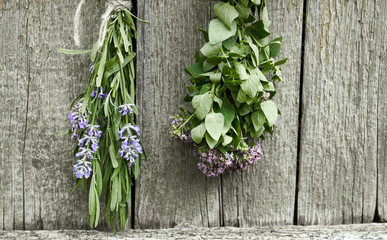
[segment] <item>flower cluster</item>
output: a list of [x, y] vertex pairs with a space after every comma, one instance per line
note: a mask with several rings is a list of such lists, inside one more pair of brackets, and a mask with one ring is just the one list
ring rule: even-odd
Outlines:
[[136, 105], [132, 104], [123, 104], [125, 105], [120, 105], [118, 108], [119, 113], [121, 113], [123, 117], [124, 116], [127, 114], [132, 114], [134, 110], [133, 111], [133, 107]]
[[[122, 129], [118, 131], [120, 139], [122, 140], [121, 147], [119, 151], [120, 156], [128, 161], [128, 165], [129, 167], [134, 164], [135, 165], [139, 155], [143, 153], [142, 146], [138, 137], [139, 135], [140, 137], [140, 130], [139, 126], [134, 126], [130, 123], [125, 125]], [[136, 132], [135, 133], [134, 135], [132, 131]]]
[[98, 149], [99, 148], [98, 141], [101, 136], [102, 131], [99, 129], [100, 125], [87, 125], [87, 128], [82, 138], [78, 140], [79, 151], [75, 155], [78, 159], [76, 164], [75, 164], [73, 169], [74, 173], [77, 178], [81, 178], [86, 177], [84, 178], [88, 179], [92, 170], [90, 166], [93, 156]]
[[103, 88], [102, 87], [96, 88], [98, 87], [95, 87], [90, 96], [92, 97], [99, 96], [97, 97], [102, 99], [104, 98], [108, 98], [106, 97], [110, 94], [108, 92], [104, 93], [103, 90]]
[[264, 92], [262, 99], [261, 97], [262, 102], [264, 102], [268, 100], [269, 100], [270, 96], [270, 93], [268, 92]]
[[255, 144], [251, 146], [247, 146], [245, 149], [232, 151], [234, 147], [230, 146], [229, 151], [224, 154], [217, 149], [210, 149], [206, 147], [195, 147], [194, 151], [194, 155], [199, 158], [198, 168], [206, 175], [210, 177], [214, 176], [218, 176], [222, 174], [226, 171], [232, 171], [237, 172], [247, 170], [248, 166], [256, 162], [260, 159], [262, 154], [262, 150], [259, 144], [255, 142]]
[[185, 120], [186, 121], [182, 116], [178, 115], [173, 115], [175, 116], [170, 115], [168, 119], [172, 120], [171, 125], [171, 127], [169, 131], [170, 138], [173, 140], [176, 140], [181, 141], [187, 143], [192, 143], [192, 139], [189, 126], [188, 125], [184, 125]]
[[78, 135], [79, 130], [87, 128], [86, 127], [88, 122], [87, 117], [87, 108], [84, 114], [81, 112], [82, 104], [83, 99], [81, 99], [73, 106], [72, 110], [69, 111], [68, 118], [69, 119], [71, 123], [70, 125], [72, 134], [71, 137], [73, 139], [77, 137]]

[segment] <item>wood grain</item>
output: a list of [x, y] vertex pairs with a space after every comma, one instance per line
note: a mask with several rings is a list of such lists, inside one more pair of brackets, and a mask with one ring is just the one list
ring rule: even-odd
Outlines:
[[300, 167], [300, 181], [298, 199], [298, 224], [331, 224], [364, 223], [372, 221], [375, 213], [377, 184], [377, 99], [379, 76], [377, 68], [381, 54], [380, 48], [383, 44], [376, 38], [381, 33], [376, 33], [374, 27], [377, 11], [383, 9], [382, 1], [330, 1], [308, 1], [306, 21], [306, 31], [304, 69], [304, 88]]
[[301, 59], [303, 1], [284, 1], [274, 0], [267, 4], [271, 25], [271, 38], [283, 36], [283, 44], [281, 53], [278, 59], [285, 58], [289, 59], [282, 69], [284, 81], [277, 84], [278, 90], [274, 99], [282, 113], [276, 124], [276, 130], [273, 136], [267, 135], [267, 139], [262, 143], [263, 153], [263, 158], [257, 163], [245, 172], [241, 174], [227, 174], [222, 177], [224, 221], [225, 226], [239, 226], [244, 227], [251, 226], [285, 224], [293, 224], [295, 200], [297, 153], [299, 94]]
[[387, 9], [387, 1], [379, 1], [378, 5], [375, 9], [374, 15], [375, 19], [372, 25], [373, 39], [375, 45], [373, 51], [372, 59], [375, 64], [372, 71], [373, 76], [378, 80], [378, 205], [377, 203], [378, 214], [377, 219], [387, 223], [387, 78], [384, 76], [387, 71], [387, 28], [386, 30], [387, 15], [383, 13], [383, 10]]
[[186, 223], [196, 226], [220, 226], [220, 184], [219, 179], [208, 179], [197, 169], [197, 161], [193, 156], [191, 147], [168, 139], [168, 130], [170, 125], [169, 114], [178, 114], [179, 108], [187, 105], [182, 101], [187, 92], [186, 87], [190, 80], [184, 71], [184, 67], [193, 63], [195, 54], [205, 42], [196, 27], [205, 27], [209, 23], [213, 1], [191, 0], [172, 1], [166, 0], [138, 0], [139, 17], [150, 21], [149, 25], [139, 24], [139, 33], [137, 67], [137, 103], [140, 110], [139, 122], [142, 128], [142, 139], [148, 155], [148, 160], [143, 162], [140, 178], [136, 184], [135, 217], [135, 228], [167, 228]]
[[[89, 56], [66, 56], [57, 52], [58, 47], [73, 48], [72, 33], [73, 17], [77, 1], [65, 1], [4, 1], [0, 3], [1, 11], [0, 16], [2, 36], [1, 46], [2, 61], [0, 73], [1, 91], [1, 111], [3, 115], [1, 123], [1, 189], [2, 195], [0, 223], [3, 229], [63, 229], [86, 228], [88, 215], [87, 206], [87, 193], [80, 191], [72, 191], [74, 184], [72, 177], [72, 166], [74, 159], [72, 153], [75, 142], [70, 142], [68, 137], [56, 137], [60, 133], [67, 130], [68, 124], [66, 117], [71, 102], [82, 90], [88, 80]], [[82, 16], [83, 32], [83, 48], [90, 48], [97, 29], [94, 19], [100, 14], [97, 2], [84, 7]]]
[[149, 229], [142, 230], [138, 229], [128, 231], [124, 231], [114, 234], [107, 232], [76, 230], [48, 231], [0, 231], [0, 238], [4, 240], [12, 240], [16, 239], [21, 240], [39, 240], [43, 239], [48, 240], [90, 240], [107, 239], [111, 240], [124, 239], [158, 239], [179, 240], [183, 239], [198, 240], [227, 239], [274, 239], [278, 240], [301, 239], [305, 240], [316, 239], [369, 239], [387, 239], [387, 224], [377, 224], [372, 224], [341, 225], [333, 226], [277, 226], [265, 227], [243, 228], [224, 227], [208, 228], [185, 228], [163, 229], [159, 230]]

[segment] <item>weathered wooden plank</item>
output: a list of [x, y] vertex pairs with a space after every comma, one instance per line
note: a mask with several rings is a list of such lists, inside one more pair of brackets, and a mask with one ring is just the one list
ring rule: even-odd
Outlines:
[[[88, 56], [65, 56], [57, 52], [58, 47], [72, 48], [72, 27], [76, 1], [67, 0], [63, 1], [1, 1], [1, 29], [3, 34], [1, 52], [3, 64], [0, 69], [1, 97], [1, 111], [5, 116], [1, 122], [1, 192], [5, 193], [2, 198], [2, 229], [58, 229], [85, 228], [87, 224], [87, 193], [79, 191], [72, 192], [75, 183], [72, 178], [73, 148], [75, 143], [70, 141], [68, 137], [57, 138], [58, 134], [68, 128], [66, 117], [70, 103], [82, 90], [88, 80], [88, 70], [90, 63]], [[83, 47], [90, 48], [98, 30], [94, 20], [100, 15], [98, 4], [93, 2], [84, 7], [82, 20], [85, 27], [83, 33]]]
[[213, 1], [193, 0], [170, 1], [166, 0], [138, 0], [138, 7], [139, 17], [150, 21], [149, 25], [139, 24], [139, 33], [137, 67], [137, 103], [141, 112], [139, 118], [143, 141], [148, 154], [148, 160], [143, 162], [140, 178], [136, 183], [135, 218], [135, 227], [146, 228], [162, 228], [173, 227], [179, 224], [188, 223], [197, 226], [220, 226], [220, 208], [219, 179], [207, 179], [197, 168], [197, 161], [192, 154], [192, 148], [168, 139], [169, 115], [178, 113], [180, 107], [185, 106], [183, 99], [187, 92], [185, 87], [188, 83], [188, 77], [184, 71], [185, 65], [192, 64], [194, 55], [204, 43], [201, 34], [197, 31], [197, 27], [205, 27], [209, 23]]
[[26, 5], [24, 2], [12, 1], [0, 2], [0, 29], [2, 34], [0, 52], [1, 57], [0, 72], [0, 108], [1, 116], [0, 127], [1, 131], [0, 148], [0, 189], [1, 193], [0, 220], [0, 225], [2, 229], [23, 229], [23, 178], [24, 160], [25, 156], [22, 154], [25, 148], [26, 122], [27, 96], [28, 96], [29, 80], [27, 72], [26, 32], [27, 26], [27, 18], [25, 9]]
[[135, 230], [125, 231], [114, 234], [105, 232], [76, 230], [54, 231], [0, 231], [0, 238], [6, 240], [16, 239], [21, 240], [25, 239], [32, 240], [37, 240], [41, 239], [50, 240], [68, 239], [75, 240], [88, 240], [107, 239], [111, 240], [122, 239], [193, 239], [197, 240], [206, 239], [309, 239], [341, 239], [346, 239], [350, 240], [357, 239], [387, 239], [387, 224], [359, 224], [357, 225], [316, 226], [286, 226], [243, 228], [222, 227], [220, 228], [181, 228], [154, 230], [149, 229], [145, 230]]
[[377, 116], [377, 98], [379, 74], [376, 70], [379, 60], [381, 43], [376, 36], [381, 36], [374, 29], [377, 10], [383, 9], [382, 1], [343, 1], [331, 0], [327, 1], [308, 1], [307, 11], [304, 68], [304, 86], [300, 168], [300, 178], [298, 206], [298, 224], [333, 224], [371, 222], [374, 217], [376, 202]]
[[387, 15], [382, 11], [387, 9], [387, 1], [379, 1], [379, 7], [375, 8], [375, 21], [372, 26], [372, 30], [375, 43], [376, 44], [373, 57], [375, 61], [374, 70], [372, 72], [378, 81], [378, 124], [378, 203], [377, 207], [380, 220], [387, 222], [387, 78], [384, 76], [387, 71], [387, 31], [386, 29]]
[[275, 101], [283, 114], [277, 123], [276, 130], [273, 136], [268, 135], [262, 146], [264, 154], [262, 159], [244, 173], [223, 176], [223, 198], [224, 222], [226, 226], [250, 226], [284, 224], [292, 224], [294, 212], [296, 179], [298, 122], [300, 69], [303, 9], [303, 1], [298, 0], [278, 1], [266, 1], [271, 21], [271, 33], [273, 38], [283, 35], [283, 46], [279, 58], [289, 57], [288, 61], [282, 69], [284, 81], [277, 84], [278, 89]]

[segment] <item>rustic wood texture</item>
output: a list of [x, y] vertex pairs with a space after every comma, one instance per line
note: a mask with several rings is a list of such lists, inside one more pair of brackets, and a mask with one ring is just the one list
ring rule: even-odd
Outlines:
[[372, 73], [375, 78], [378, 79], [378, 88], [379, 92], [378, 97], [378, 201], [377, 210], [378, 218], [384, 222], [387, 222], [387, 78], [385, 74], [387, 71], [387, 30], [386, 26], [387, 18], [385, 11], [387, 8], [387, 1], [378, 1], [380, 5], [375, 8], [375, 21], [372, 26], [373, 38], [375, 44], [372, 58], [375, 63]]
[[150, 21], [150, 25], [138, 24], [139, 32], [139, 40], [137, 44], [137, 92], [137, 103], [140, 110], [139, 122], [142, 129], [142, 139], [148, 155], [148, 160], [143, 162], [140, 178], [136, 183], [135, 218], [135, 227], [146, 228], [163, 228], [172, 227], [185, 222], [198, 226], [209, 226], [214, 227], [220, 225], [220, 186], [219, 179], [207, 179], [197, 168], [197, 162], [192, 153], [192, 148], [168, 139], [168, 133], [170, 122], [168, 118], [170, 114], [177, 114], [180, 108], [185, 106], [183, 99], [187, 92], [186, 88], [188, 77], [183, 70], [185, 66], [193, 63], [193, 56], [200, 48], [204, 41], [197, 27], [205, 27], [210, 20], [210, 15], [213, 1], [191, 0], [172, 1], [168, 0], [138, 0], [138, 11], [139, 17]]
[[277, 123], [275, 132], [273, 136], [269, 135], [262, 145], [263, 151], [263, 158], [257, 163], [245, 172], [240, 174], [226, 174], [222, 178], [224, 221], [225, 226], [239, 226], [244, 227], [261, 225], [292, 224], [294, 215], [297, 159], [298, 118], [301, 59], [302, 24], [303, 18], [303, 1], [295, 0], [282, 1], [277, 0], [268, 2], [267, 6], [271, 23], [271, 38], [283, 36], [283, 44], [281, 53], [278, 59], [289, 57], [288, 61], [282, 68], [283, 77], [284, 81], [277, 84], [278, 90], [274, 99], [282, 113]]
[[385, 78], [377, 71], [380, 60], [380, 56], [385, 55], [381, 48], [385, 48], [385, 34], [384, 42], [380, 42], [382, 33], [374, 31], [378, 13], [385, 8], [385, 1], [343, 1], [331, 0], [327, 1], [307, 1], [306, 23], [305, 56], [304, 60], [303, 115], [302, 124], [299, 192], [298, 197], [298, 224], [321, 224], [364, 223], [373, 221], [376, 206], [377, 178], [377, 105], [378, 83], [380, 78]]
[[22, 240], [26, 239], [31, 240], [90, 240], [107, 239], [111, 240], [126, 239], [147, 239], [151, 240], [158, 239], [167, 239], [171, 240], [178, 239], [207, 240], [218, 239], [273, 239], [277, 240], [302, 239], [308, 240], [312, 239], [345, 240], [365, 239], [369, 240], [374, 239], [387, 239], [387, 224], [360, 224], [356, 225], [320, 226], [279, 226], [265, 227], [243, 228], [224, 227], [218, 228], [181, 228], [154, 230], [153, 229], [124, 231], [114, 234], [105, 232], [76, 230], [54, 231], [0, 231], [0, 238], [4, 240]]
[[[149, 160], [143, 162], [142, 171], [135, 190], [134, 224], [138, 228], [163, 228], [187, 226], [210, 227], [292, 224], [294, 217], [297, 224], [333, 224], [370, 222], [374, 220], [387, 221], [387, 78], [383, 76], [387, 69], [386, 57], [387, 47], [386, 15], [387, 1], [343, 0], [308, 1], [304, 0], [270, 0], [267, 5], [272, 23], [271, 30], [273, 38], [282, 35], [284, 39], [280, 57], [288, 57], [289, 61], [283, 67], [283, 82], [277, 84], [278, 92], [275, 100], [282, 112], [275, 133], [263, 143], [264, 158], [245, 173], [231, 175], [227, 174], [220, 178], [206, 178], [198, 169], [190, 147], [168, 139], [169, 114], [179, 113], [179, 108], [187, 105], [183, 102], [189, 77], [184, 73], [184, 67], [194, 62], [193, 56], [204, 43], [197, 27], [207, 28], [214, 14], [212, 10], [215, 0], [137, 0], [138, 17], [149, 20], [150, 24], [138, 23], [139, 39], [137, 46], [137, 102], [141, 113], [138, 119], [142, 129], [142, 136]], [[57, 52], [58, 47], [73, 48], [73, 17], [78, 1], [10, 0], [0, 2], [0, 159], [0, 230], [22, 229], [88, 229], [88, 194], [80, 189], [72, 192], [75, 183], [72, 178], [73, 150], [75, 143], [65, 136], [56, 137], [68, 128], [67, 113], [70, 103], [84, 88], [88, 80], [89, 56], [67, 56]], [[248, 234], [269, 234], [273, 231], [291, 231], [274, 237], [287, 237], [310, 238], [322, 233], [322, 239], [361, 237], [385, 237], [385, 225], [367, 225], [355, 227], [355, 235], [342, 235], [353, 234], [351, 227], [300, 227], [258, 228]], [[104, 6], [96, 1], [88, 1], [82, 12], [82, 49], [90, 48], [98, 33], [99, 18]], [[244, 230], [222, 228], [206, 235], [207, 228], [192, 231], [170, 230], [137, 232], [139, 237], [179, 238], [201, 236], [195, 239], [207, 239], [216, 236], [243, 236]], [[88, 232], [0, 232], [0, 239], [55, 239], [60, 238], [89, 239]], [[296, 183], [300, 86], [303, 88], [298, 191]], [[302, 43], [304, 1], [306, 3], [305, 42]], [[303, 44], [305, 48], [304, 59], [300, 58]], [[127, 237], [136, 237], [129, 232]], [[103, 223], [99, 229], [107, 228]]]
[[[87, 193], [82, 191], [72, 191], [74, 184], [72, 173], [72, 166], [74, 159], [72, 152], [75, 143], [70, 141], [68, 136], [56, 137], [60, 133], [67, 130], [68, 124], [66, 117], [71, 101], [81, 92], [88, 80], [89, 56], [66, 56], [57, 52], [58, 47], [72, 48], [73, 18], [77, 1], [65, 0], [63, 1], [0, 1], [1, 48], [0, 85], [1, 136], [0, 143], [0, 169], [0, 190], [2, 194], [0, 210], [0, 225], [2, 229], [76, 229], [87, 227], [88, 208]], [[98, 3], [91, 3], [84, 7], [82, 21], [85, 28], [82, 32], [83, 48], [89, 48], [98, 29], [95, 20], [100, 13]]]

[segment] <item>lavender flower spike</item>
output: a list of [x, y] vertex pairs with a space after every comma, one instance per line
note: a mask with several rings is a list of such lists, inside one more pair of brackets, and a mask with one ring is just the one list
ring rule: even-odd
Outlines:
[[[124, 126], [121, 130], [118, 130], [119, 136], [120, 134], [120, 139], [123, 140], [121, 144], [121, 149], [117, 152], [119, 152], [120, 156], [128, 161], [128, 165], [129, 167], [134, 164], [135, 165], [139, 155], [143, 153], [142, 145], [140, 143], [140, 139], [139, 141], [138, 137], [140, 133], [140, 129], [139, 126], [134, 126], [130, 123]], [[132, 130], [136, 132], [137, 135], [132, 134]]]
[[132, 114], [134, 110], [133, 111], [133, 107], [136, 105], [132, 104], [123, 104], [125, 105], [120, 105], [118, 108], [119, 113], [123, 114], [121, 115], [124, 116], [129, 113], [130, 114]]

